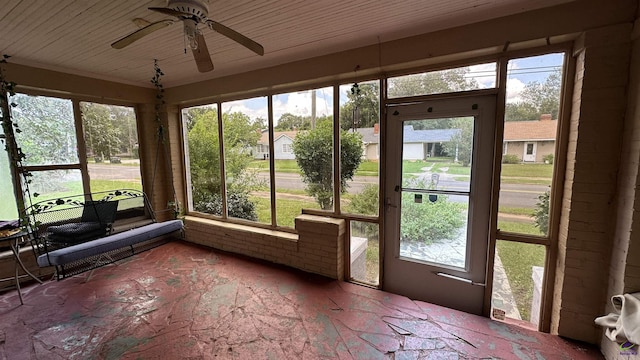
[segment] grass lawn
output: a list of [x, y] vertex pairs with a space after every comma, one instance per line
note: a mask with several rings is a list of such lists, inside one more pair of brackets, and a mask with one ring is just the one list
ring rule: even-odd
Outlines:
[[355, 175], [358, 176], [378, 176], [379, 172], [379, 164], [378, 162], [363, 160], [356, 171]]
[[[142, 191], [142, 185], [140, 182], [130, 181], [106, 180], [91, 180], [90, 187], [92, 192], [98, 192], [122, 189], [133, 189]], [[34, 203], [36, 202], [60, 198], [61, 197], [77, 195], [84, 193], [81, 181], [71, 181], [69, 182], [57, 184], [64, 187], [65, 190], [48, 193], [43, 193], [39, 196], [32, 199]]]
[[498, 219], [498, 223], [497, 225], [498, 229], [504, 232], [511, 232], [520, 234], [537, 235], [541, 236], [544, 235], [536, 226], [531, 223], [517, 222], [507, 221]]
[[407, 160], [403, 160], [402, 165], [402, 170], [403, 174], [416, 173], [421, 173], [423, 172], [422, 168], [428, 167], [434, 165], [433, 162], [427, 161], [414, 160], [414, 161]]
[[530, 321], [530, 312], [533, 293], [532, 266], [544, 266], [546, 251], [544, 246], [540, 245], [529, 244], [498, 240], [496, 246], [498, 254], [502, 262], [514, 297], [519, 311], [523, 320]]
[[[504, 184], [519, 184], [550, 185], [553, 171], [553, 164], [502, 164], [502, 177], [501, 182]], [[470, 167], [463, 167], [462, 165], [454, 163], [451, 158], [429, 158], [429, 160], [403, 160], [403, 174], [410, 174], [421, 173], [425, 167], [431, 167], [431, 172], [445, 173], [455, 175], [455, 179], [461, 181], [469, 181]], [[376, 161], [371, 161], [363, 160], [355, 173], [356, 176], [379, 176], [379, 163]], [[301, 174], [301, 172], [295, 160], [274, 160], [276, 172]], [[249, 168], [262, 172], [268, 172], [269, 168], [269, 162], [262, 160], [255, 160], [250, 163]]]
[[532, 216], [534, 212], [534, 209], [532, 208], [509, 207], [506, 207], [500, 206], [498, 210], [499, 213], [507, 214], [520, 215]]
[[502, 164], [502, 169], [501, 176], [506, 177], [512, 177], [535, 178], [547, 178], [550, 180], [553, 174], [553, 164]]
[[[288, 173], [300, 173], [300, 170], [295, 160], [291, 159], [292, 160], [274, 160], [275, 168], [275, 172]], [[270, 162], [263, 160], [255, 160], [250, 162], [248, 168], [251, 169], [265, 172], [269, 172], [269, 166]]]
[[[295, 225], [294, 220], [296, 216], [300, 215], [303, 208], [312, 209], [319, 209], [319, 205], [315, 202], [311, 201], [284, 199], [276, 199], [277, 206], [276, 215], [277, 224], [280, 226], [293, 228]], [[269, 198], [253, 197], [250, 199], [255, 202], [258, 215], [258, 221], [261, 223], [271, 223], [270, 200]]]
[[366, 282], [373, 285], [379, 285], [379, 241], [376, 237], [368, 239], [368, 243], [366, 251]]

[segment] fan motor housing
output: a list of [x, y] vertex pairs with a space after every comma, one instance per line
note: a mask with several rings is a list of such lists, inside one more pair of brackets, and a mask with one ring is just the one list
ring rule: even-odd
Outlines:
[[171, 1], [173, 0], [168, 0], [167, 7], [179, 11], [183, 12], [188, 13], [203, 20], [206, 20], [208, 16], [208, 0], [179, 0]]

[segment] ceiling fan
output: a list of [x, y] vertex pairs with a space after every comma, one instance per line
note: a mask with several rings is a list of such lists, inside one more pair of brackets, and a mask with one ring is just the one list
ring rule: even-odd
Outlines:
[[259, 55], [264, 55], [264, 49], [260, 44], [241, 34], [230, 28], [208, 18], [208, 0], [168, 0], [167, 7], [151, 7], [148, 9], [154, 11], [177, 18], [178, 19], [166, 19], [151, 23], [118, 40], [110, 45], [116, 49], [121, 49], [129, 45], [145, 36], [182, 20], [184, 27], [184, 33], [186, 37], [193, 54], [197, 67], [200, 72], [207, 72], [213, 70], [213, 64], [206, 45], [205, 39], [198, 25], [202, 24], [210, 29], [223, 35], [240, 44]]

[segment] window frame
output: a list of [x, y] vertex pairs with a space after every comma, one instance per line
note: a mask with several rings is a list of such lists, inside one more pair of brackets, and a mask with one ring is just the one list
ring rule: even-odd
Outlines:
[[[62, 96], [58, 92], [42, 90], [25, 89], [18, 86], [16, 92], [18, 94], [34, 97], [41, 96], [71, 101], [73, 109], [73, 121], [75, 132], [78, 159], [78, 163], [62, 164], [38, 165], [24, 165], [19, 170], [20, 173], [29, 173], [62, 170], [77, 170], [80, 172], [83, 192], [85, 194], [91, 194], [90, 183], [90, 179], [88, 171], [85, 141], [80, 106], [80, 102], [88, 102], [100, 104], [129, 107], [133, 109], [136, 120], [136, 127], [139, 128], [140, 120], [139, 112], [136, 104], [122, 101], [105, 101], [101, 98], [95, 98], [88, 96]], [[21, 194], [23, 203], [27, 206], [32, 202], [37, 202], [38, 198], [29, 199], [25, 199], [26, 192], [21, 180], [15, 178], [16, 174], [12, 174], [12, 180], [17, 191]], [[140, 131], [138, 131], [138, 144], [140, 144]], [[142, 160], [141, 158], [140, 171], [142, 177]], [[0, 134], [4, 138], [6, 134]]]

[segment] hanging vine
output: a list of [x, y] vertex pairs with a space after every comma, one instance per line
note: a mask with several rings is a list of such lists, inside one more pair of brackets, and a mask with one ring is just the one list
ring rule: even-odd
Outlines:
[[156, 157], [154, 167], [154, 171], [152, 183], [152, 192], [151, 196], [154, 196], [154, 190], [156, 173], [160, 152], [160, 147], [162, 146], [164, 150], [164, 154], [167, 161], [167, 175], [172, 184], [173, 194], [173, 200], [169, 201], [166, 208], [174, 213], [174, 219], [179, 216], [181, 211], [179, 201], [178, 201], [172, 176], [170, 159], [168, 154], [164, 126], [162, 120], [161, 114], [166, 104], [164, 97], [164, 88], [162, 84], [161, 79], [164, 74], [158, 64], [157, 59], [154, 59], [154, 76], [152, 77], [151, 82], [156, 89], [155, 104], [155, 118], [157, 129], [157, 142]]
[[151, 84], [152, 83], [156, 89], [156, 95], [155, 108], [156, 120], [158, 127], [159, 131], [159, 135], [163, 135], [162, 133], [163, 129], [160, 115], [163, 107], [165, 105], [164, 94], [164, 88], [161, 82], [161, 78], [164, 74], [158, 64], [157, 59], [154, 59], [154, 75], [151, 80]]
[[8, 155], [11, 175], [14, 180], [14, 193], [17, 205], [19, 215], [21, 219], [21, 225], [26, 226], [25, 209], [25, 200], [32, 204], [31, 199], [39, 196], [38, 192], [31, 194], [29, 186], [31, 183], [32, 174], [24, 169], [23, 164], [26, 156], [16, 142], [15, 133], [22, 133], [18, 123], [14, 122], [11, 116], [11, 108], [18, 106], [10, 98], [15, 95], [16, 83], [6, 79], [5, 65], [8, 63], [9, 55], [3, 54], [0, 60], [0, 116], [4, 137], [3, 142]]

